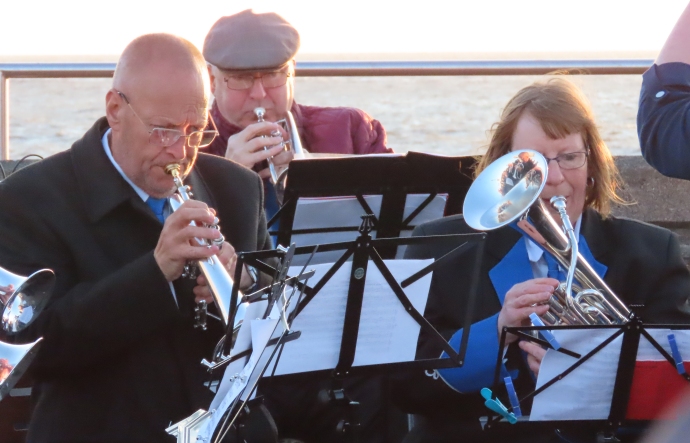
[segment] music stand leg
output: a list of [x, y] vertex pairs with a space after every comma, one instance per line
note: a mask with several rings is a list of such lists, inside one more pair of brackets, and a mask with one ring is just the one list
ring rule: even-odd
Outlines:
[[327, 391], [322, 391], [327, 398], [322, 397], [322, 402], [326, 404], [330, 403], [340, 407], [343, 412], [342, 417], [338, 422], [335, 429], [338, 440], [343, 443], [360, 443], [360, 436], [361, 424], [359, 419], [360, 415], [360, 406], [359, 402], [351, 400], [347, 395], [344, 389], [341, 387], [331, 389]]

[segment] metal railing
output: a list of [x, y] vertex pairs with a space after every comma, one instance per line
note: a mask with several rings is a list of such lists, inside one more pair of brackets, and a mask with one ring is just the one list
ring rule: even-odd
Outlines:
[[[371, 61], [297, 62], [295, 75], [303, 77], [356, 76], [484, 76], [507, 75], [540, 75], [562, 70], [577, 74], [605, 75], [628, 74], [641, 74], [652, 65], [653, 60], [635, 59], [626, 60], [536, 60], [514, 61]], [[115, 63], [9, 63], [0, 65], [0, 159], [6, 160], [10, 159], [9, 132], [10, 111], [9, 106], [9, 79], [14, 78], [105, 78], [112, 77], [115, 67]]]

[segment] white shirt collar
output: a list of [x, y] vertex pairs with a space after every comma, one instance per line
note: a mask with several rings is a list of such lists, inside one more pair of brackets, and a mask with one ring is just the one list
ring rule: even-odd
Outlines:
[[148, 201], [149, 195], [135, 184], [131, 180], [123, 171], [119, 164], [117, 163], [112, 154], [109, 144], [108, 138], [112, 130], [109, 128], [106, 132], [102, 138], [102, 144], [105, 152], [107, 156], [115, 168], [120, 174], [123, 178], [135, 191], [144, 202]]
[[[527, 252], [530, 262], [537, 263], [541, 258], [544, 252], [535, 242], [530, 239], [525, 238], [525, 241]], [[581, 214], [578, 219], [574, 228], [576, 238], [579, 243], [580, 230], [582, 217]]]

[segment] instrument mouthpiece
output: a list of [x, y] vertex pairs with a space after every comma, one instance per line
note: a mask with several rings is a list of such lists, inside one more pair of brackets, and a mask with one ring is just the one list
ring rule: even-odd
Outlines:
[[180, 165], [176, 163], [170, 163], [164, 167], [165, 172], [170, 175], [175, 176], [179, 175], [180, 169]]
[[561, 208], [565, 209], [566, 207], [566, 200], [564, 196], [556, 195], [558, 196], [555, 196], [551, 197], [550, 202], [553, 207], [558, 210]]
[[257, 118], [261, 123], [263, 121], [266, 110], [262, 107], [257, 107], [253, 111], [257, 117]]

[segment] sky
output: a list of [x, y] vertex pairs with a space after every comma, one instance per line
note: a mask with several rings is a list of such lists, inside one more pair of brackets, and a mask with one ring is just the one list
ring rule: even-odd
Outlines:
[[112, 2], [88, 0], [3, 0], [0, 4], [0, 56], [81, 55], [119, 54], [129, 41], [139, 35], [154, 32], [176, 33], [202, 48], [205, 33], [219, 17], [253, 7], [257, 12], [274, 11], [280, 13], [299, 30], [302, 41], [300, 54], [385, 53], [547, 52], [658, 51], [688, 0], [657, 0], [650, 2], [627, 0], [437, 0], [414, 1], [350, 0], [345, 1], [311, 0], [252, 1], [238, 0], [155, 1], [149, 0], [117, 0]]

